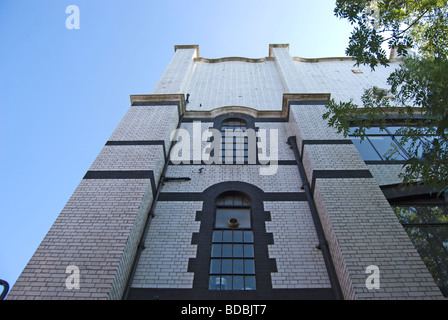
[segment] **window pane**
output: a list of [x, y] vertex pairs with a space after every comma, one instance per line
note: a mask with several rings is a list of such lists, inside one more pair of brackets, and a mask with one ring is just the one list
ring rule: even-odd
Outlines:
[[448, 241], [448, 228], [446, 227], [439, 228], [435, 227], [430, 228], [428, 227], [406, 227], [405, 229], [410, 237], [416, 248], [434, 279], [437, 284], [442, 287], [448, 287], [448, 256], [446, 253]]
[[436, 206], [394, 206], [394, 210], [399, 218], [401, 223], [448, 223], [448, 206], [440, 206], [434, 205]]
[[231, 258], [232, 256], [232, 245], [230, 244], [224, 244], [223, 246], [222, 253], [222, 257], [226, 257]]
[[253, 232], [251, 231], [244, 231], [244, 242], [247, 243], [252, 243], [253, 241]]
[[391, 127], [387, 127], [387, 131], [388, 130], [390, 134], [394, 134], [399, 130], [403, 128], [404, 127], [397, 126], [393, 126]]
[[239, 228], [251, 228], [250, 215], [250, 209], [232, 208], [216, 208], [216, 215], [215, 228], [229, 228], [228, 221], [230, 218], [234, 218], [238, 219], [239, 223]]
[[241, 244], [236, 244], [234, 245], [233, 246], [233, 257], [238, 258], [243, 257], [243, 245]]
[[209, 279], [209, 289], [212, 290], [220, 290], [220, 288], [221, 276], [215, 276], [211, 275]]
[[233, 242], [235, 243], [239, 243], [243, 242], [243, 231], [233, 231]]
[[235, 196], [234, 199], [234, 206], [242, 206], [242, 197], [238, 196]]
[[230, 259], [223, 259], [222, 262], [222, 274], [232, 274], [232, 260]]
[[245, 259], [244, 262], [244, 273], [247, 274], [255, 274], [255, 271], [254, 260]]
[[400, 154], [401, 150], [399, 148], [390, 136], [386, 136], [382, 137], [380, 136], [376, 136], [378, 137], [369, 137], [370, 142], [371, 142], [379, 153], [383, 158], [383, 159], [387, 159], [404, 160], [404, 157]]
[[233, 260], [233, 274], [243, 274], [244, 272], [243, 259], [237, 259]]
[[232, 276], [222, 276], [221, 279], [221, 290], [232, 290]]
[[211, 256], [214, 257], [221, 257], [221, 245], [217, 244], [213, 244], [212, 247], [212, 251]]
[[229, 206], [233, 206], [233, 197], [231, 196], [229, 196], [225, 198], [225, 200], [224, 205]]
[[223, 242], [232, 242], [232, 231], [223, 231]]
[[210, 269], [210, 273], [213, 274], [220, 274], [221, 272], [221, 260], [219, 259], [212, 259], [211, 262]]
[[213, 237], [212, 241], [215, 242], [222, 242], [222, 231], [214, 231], [213, 233]]
[[246, 276], [245, 279], [245, 290], [255, 290], [256, 288], [255, 276]]
[[361, 141], [361, 139], [356, 137], [351, 137], [351, 139], [353, 143], [358, 150], [363, 160], [382, 160], [377, 153], [370, 143], [367, 139]]
[[233, 279], [233, 290], [244, 290], [244, 277], [242, 276], [234, 276]]
[[244, 257], [247, 258], [253, 258], [254, 256], [254, 250], [253, 245], [244, 245]]
[[410, 154], [411, 158], [412, 157], [416, 156], [412, 153], [416, 153], [417, 156], [421, 157], [423, 154], [424, 149], [423, 146], [423, 141], [427, 141], [428, 144], [431, 140], [427, 140], [426, 137], [422, 137], [422, 139], [417, 139], [414, 144], [414, 140], [410, 138], [406, 138], [402, 136], [396, 136], [395, 138], [399, 145], [401, 145], [406, 152]]
[[388, 132], [386, 130], [382, 129], [379, 128], [381, 127], [371, 127], [365, 130], [366, 134], [370, 135], [371, 134], [388, 134]]

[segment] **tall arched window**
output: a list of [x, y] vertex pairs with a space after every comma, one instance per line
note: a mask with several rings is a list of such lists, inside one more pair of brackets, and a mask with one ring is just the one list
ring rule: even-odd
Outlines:
[[246, 121], [242, 119], [238, 118], [230, 118], [225, 120], [221, 124], [222, 145], [221, 162], [225, 163], [248, 164], [248, 138], [245, 132], [247, 130], [248, 126]]
[[217, 198], [215, 206], [215, 218], [212, 239], [209, 285], [209, 290], [256, 290], [255, 275], [254, 246], [254, 237], [252, 228], [251, 207], [251, 200], [243, 193], [232, 192], [222, 194]]

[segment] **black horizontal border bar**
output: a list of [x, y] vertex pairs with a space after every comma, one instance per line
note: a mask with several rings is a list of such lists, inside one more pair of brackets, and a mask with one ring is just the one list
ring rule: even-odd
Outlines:
[[202, 201], [204, 200], [203, 195], [202, 193], [198, 193], [190, 192], [186, 193], [180, 192], [160, 192], [158, 196], [158, 201]]
[[135, 101], [130, 105], [133, 106], [178, 106], [181, 104], [177, 101]]
[[333, 144], [353, 144], [351, 140], [349, 139], [342, 139], [338, 140], [302, 140], [302, 144], [324, 145]]
[[328, 103], [328, 101], [326, 100], [300, 100], [296, 101], [292, 100], [287, 102], [289, 106], [294, 105], [292, 106], [301, 105], [327, 105]]
[[277, 160], [277, 164], [272, 161], [266, 164], [264, 162], [263, 164], [258, 161], [257, 162], [253, 164], [247, 163], [228, 163], [212, 164], [208, 164], [203, 161], [197, 162], [197, 163], [191, 159], [188, 163], [182, 163], [176, 164], [171, 161], [170, 160], [169, 165], [200, 165], [204, 166], [211, 165], [251, 165], [265, 166], [280, 165], [280, 166], [287, 165], [297, 165], [296, 161], [294, 160]]
[[307, 201], [306, 195], [305, 192], [284, 192], [272, 193], [266, 192], [268, 193], [264, 193], [264, 197], [263, 201]]
[[287, 289], [274, 289], [261, 291], [259, 290], [211, 290], [177, 289], [164, 289], [142, 288], [131, 288], [127, 299], [134, 300], [184, 300], [212, 300], [218, 303], [217, 300], [225, 300], [228, 305], [230, 300], [254, 300], [259, 301], [264, 299], [271, 300], [334, 300], [332, 288]]
[[364, 161], [366, 165], [387, 165], [400, 164], [402, 165], [406, 163], [406, 160], [366, 160]]
[[166, 143], [162, 140], [132, 140], [128, 141], [107, 141], [106, 145], [163, 145]]
[[[158, 201], [204, 201], [203, 193], [199, 192], [161, 192], [158, 197]], [[308, 201], [304, 192], [264, 192], [262, 201]]]
[[[284, 122], [288, 122], [288, 120], [284, 118], [254, 118], [254, 122], [257, 123], [257, 122], [262, 123], [268, 123], [272, 122], [273, 123]], [[182, 123], [190, 123], [198, 121], [201, 122], [209, 122], [213, 123], [214, 122], [214, 118], [183, 118], [182, 121]]]
[[120, 171], [88, 171], [83, 179], [154, 179], [154, 175], [152, 170], [129, 171], [124, 171], [118, 170]]
[[311, 190], [314, 192], [315, 183], [316, 179], [322, 179], [345, 178], [374, 178], [369, 170], [314, 170], [313, 172]]

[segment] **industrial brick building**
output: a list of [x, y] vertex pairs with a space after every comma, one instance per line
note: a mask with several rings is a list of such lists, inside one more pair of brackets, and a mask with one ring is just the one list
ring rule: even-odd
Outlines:
[[400, 61], [392, 61], [390, 67], [375, 70], [355, 68], [350, 58], [303, 59], [290, 56], [289, 45], [269, 45], [269, 57], [258, 59], [235, 57], [216, 59], [201, 59], [197, 45], [176, 46], [174, 56], [151, 94], [130, 96], [132, 105], [86, 174], [9, 294], [7, 299], [266, 299], [286, 300], [311, 299], [444, 299], [442, 292], [446, 286], [446, 271], [435, 275], [425, 262], [392, 206], [420, 205], [439, 206], [424, 188], [409, 190], [400, 189], [398, 175], [406, 158], [384, 159], [381, 144], [395, 141], [392, 132], [373, 133], [371, 140], [362, 145], [355, 139], [346, 138], [328, 126], [322, 117], [329, 99], [358, 101], [364, 90], [374, 86], [385, 87], [387, 77]]

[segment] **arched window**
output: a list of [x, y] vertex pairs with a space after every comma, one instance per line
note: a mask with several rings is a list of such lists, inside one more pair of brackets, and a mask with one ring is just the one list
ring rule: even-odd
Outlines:
[[236, 118], [229, 118], [221, 122], [221, 129], [220, 129], [222, 137], [221, 162], [225, 163], [248, 164], [248, 138], [245, 132], [248, 127], [247, 123], [244, 119]]
[[212, 236], [212, 244], [210, 268], [209, 287], [210, 290], [256, 290], [255, 279], [254, 242], [254, 237], [252, 228], [251, 207], [251, 201], [244, 193], [231, 192], [222, 194], [217, 198], [215, 206], [215, 215], [214, 228]]

